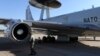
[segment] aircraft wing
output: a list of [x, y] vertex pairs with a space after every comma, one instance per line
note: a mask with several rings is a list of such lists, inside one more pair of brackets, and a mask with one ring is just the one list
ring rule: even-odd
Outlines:
[[[11, 19], [1, 18], [0, 19], [0, 25], [6, 25], [7, 23], [11, 21]], [[0, 27], [0, 34], [4, 34], [4, 29], [1, 29]]]
[[43, 21], [25, 21], [27, 22], [31, 22], [32, 23], [32, 27], [35, 28], [50, 29], [51, 30], [60, 30], [65, 31], [71, 29], [71, 30], [75, 29], [79, 29], [77, 30], [82, 29], [84, 30], [84, 28], [77, 27], [73, 26], [67, 25], [61, 23], [55, 22]]
[[10, 21], [12, 21], [10, 19], [0, 18], [0, 24], [6, 24]]
[[[84, 33], [89, 31], [89, 32], [96, 31], [96, 32], [100, 32], [100, 30], [97, 30], [97, 29], [87, 28], [87, 27], [81, 27], [81, 26], [65, 25], [66, 24], [58, 23], [58, 22], [50, 22], [50, 21], [29, 21], [30, 22], [32, 23], [32, 27], [35, 28], [38, 30], [40, 29], [41, 31], [47, 31], [50, 30], [51, 32], [57, 33], [57, 34], [60, 34], [60, 33], [66, 33], [66, 34], [78, 34], [78, 35], [83, 35]], [[42, 28], [43, 30], [41, 30]], [[46, 29], [48, 29], [46, 30]], [[27, 21], [28, 22], [28, 21]]]

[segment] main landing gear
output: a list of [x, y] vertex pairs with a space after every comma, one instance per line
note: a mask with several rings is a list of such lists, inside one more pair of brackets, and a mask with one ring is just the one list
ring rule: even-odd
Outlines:
[[67, 36], [58, 36], [58, 38], [56, 40], [54, 36], [49, 36], [51, 35], [47, 36], [43, 36], [42, 42], [47, 43], [53, 43], [58, 41], [59, 42], [74, 42], [72, 43], [77, 42], [78, 42], [78, 37], [76, 36], [77, 37], [73, 36], [75, 37]]
[[43, 40], [42, 38], [43, 42], [48, 43], [53, 43], [57, 40], [54, 39], [56, 38], [52, 36], [43, 36]]
[[70, 37], [70, 40], [68, 41], [73, 42], [78, 42], [78, 37]]

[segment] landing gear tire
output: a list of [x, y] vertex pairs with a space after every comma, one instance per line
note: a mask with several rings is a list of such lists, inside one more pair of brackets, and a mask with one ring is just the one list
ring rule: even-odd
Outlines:
[[70, 42], [78, 42], [78, 37], [70, 37]]
[[51, 37], [51, 41], [53, 44], [56, 40], [55, 39], [55, 37]]
[[44, 36], [43, 38], [43, 42], [46, 43], [54, 43], [55, 41], [55, 37], [47, 36], [48, 37]]
[[45, 42], [47, 42], [47, 37], [45, 36], [44, 35], [42, 41]]

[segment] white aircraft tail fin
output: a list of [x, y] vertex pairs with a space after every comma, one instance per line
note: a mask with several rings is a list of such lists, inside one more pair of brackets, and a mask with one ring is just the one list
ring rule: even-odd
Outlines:
[[32, 16], [31, 9], [30, 11], [30, 6], [28, 6], [26, 10], [26, 20], [34, 20]]

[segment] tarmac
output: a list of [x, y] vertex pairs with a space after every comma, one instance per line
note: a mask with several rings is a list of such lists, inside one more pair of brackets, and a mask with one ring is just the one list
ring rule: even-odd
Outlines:
[[100, 41], [99, 40], [97, 41], [80, 41], [76, 43], [68, 43], [70, 42], [64, 43], [45, 43], [37, 44], [35, 45], [35, 49], [37, 53], [37, 55], [28, 55], [30, 54], [30, 50], [29, 45], [28, 43], [24, 43], [16, 42], [18, 43], [13, 42], [9, 42], [8, 40], [4, 38], [0, 38], [0, 56], [100, 56]]

